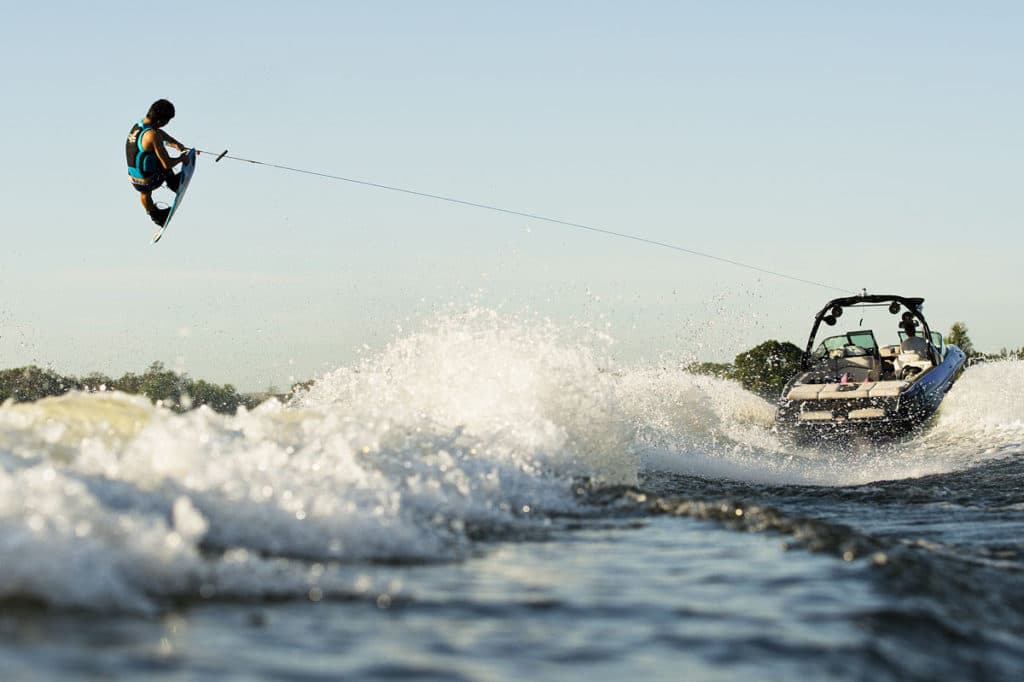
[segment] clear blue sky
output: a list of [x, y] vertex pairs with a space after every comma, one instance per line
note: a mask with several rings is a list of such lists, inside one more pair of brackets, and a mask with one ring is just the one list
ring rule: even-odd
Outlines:
[[1020, 182], [1024, 174], [1024, 5], [1014, 2], [819, 3], [815, 2], [241, 2], [6, 4], [0, 25], [3, 248], [0, 252], [0, 368], [35, 363], [71, 373], [140, 371], [153, 360], [244, 389], [285, 384], [349, 362], [363, 345], [376, 346], [446, 303], [532, 310], [559, 320], [607, 323], [624, 362], [685, 352], [720, 361], [769, 337], [803, 342], [811, 313], [836, 293], [653, 247], [547, 224], [229, 161], [202, 159], [184, 208], [159, 246], [149, 246], [150, 225], [126, 179], [122, 147], [127, 130], [156, 97], [170, 98], [179, 112], [168, 131], [187, 144], [250, 158], [448, 195], [632, 233], [846, 288], [922, 295], [936, 327], [963, 319], [981, 350], [1024, 345]]

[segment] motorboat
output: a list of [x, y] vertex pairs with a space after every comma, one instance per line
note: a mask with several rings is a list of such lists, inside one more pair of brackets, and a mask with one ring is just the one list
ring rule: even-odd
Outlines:
[[[966, 356], [958, 346], [944, 342], [942, 334], [932, 331], [923, 313], [924, 298], [863, 293], [830, 301], [816, 314], [798, 372], [786, 385], [778, 403], [776, 422], [779, 431], [799, 442], [838, 440], [853, 434], [864, 434], [874, 437], [890, 437], [904, 435], [923, 425], [935, 413], [944, 397], [964, 369]], [[880, 346], [873, 330], [862, 328], [865, 310], [869, 308], [885, 309], [900, 319], [890, 343]], [[821, 325], [836, 326], [844, 315], [847, 320], [861, 319], [851, 330], [830, 336], [814, 345]]]

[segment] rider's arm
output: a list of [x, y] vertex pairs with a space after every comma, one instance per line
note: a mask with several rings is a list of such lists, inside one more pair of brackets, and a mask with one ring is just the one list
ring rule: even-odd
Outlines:
[[159, 129], [158, 133], [163, 139], [165, 144], [167, 144], [174, 148], [178, 151], [183, 153], [186, 152], [188, 148], [186, 147], [171, 136], [165, 131]]
[[173, 159], [169, 157], [165, 148], [163, 138], [158, 131], [154, 131], [150, 130], [145, 133], [143, 139], [143, 149], [149, 147], [156, 156], [162, 167], [166, 170], [170, 170], [175, 166], [183, 162], [187, 158], [183, 155]]

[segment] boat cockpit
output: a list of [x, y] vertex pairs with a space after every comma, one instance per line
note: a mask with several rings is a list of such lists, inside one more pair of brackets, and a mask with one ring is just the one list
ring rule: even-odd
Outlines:
[[941, 333], [931, 332], [930, 341], [917, 333], [915, 324], [904, 317], [900, 324], [901, 329], [898, 333], [900, 343], [880, 346], [875, 338], [873, 330], [857, 330], [825, 338], [811, 354], [811, 368], [800, 383], [857, 383], [898, 380], [911, 382], [920, 374], [941, 363], [945, 355], [945, 346]]

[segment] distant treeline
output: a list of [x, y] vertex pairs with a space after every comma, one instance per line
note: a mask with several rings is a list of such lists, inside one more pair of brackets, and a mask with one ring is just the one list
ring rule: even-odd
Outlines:
[[251, 409], [272, 395], [267, 393], [240, 394], [231, 384], [219, 385], [200, 380], [194, 380], [185, 375], [166, 369], [162, 363], [154, 362], [143, 374], [127, 373], [116, 379], [95, 372], [84, 377], [65, 376], [48, 369], [30, 366], [0, 371], [0, 404], [9, 399], [18, 402], [26, 402], [52, 396], [59, 396], [73, 390], [92, 392], [116, 391], [145, 396], [154, 402], [178, 412], [182, 412], [205, 405], [219, 413], [234, 414], [240, 405]]
[[1024, 347], [1015, 350], [1003, 348], [997, 353], [979, 353], [972, 357], [976, 359], [980, 359], [984, 361], [1017, 360], [1024, 360]]

